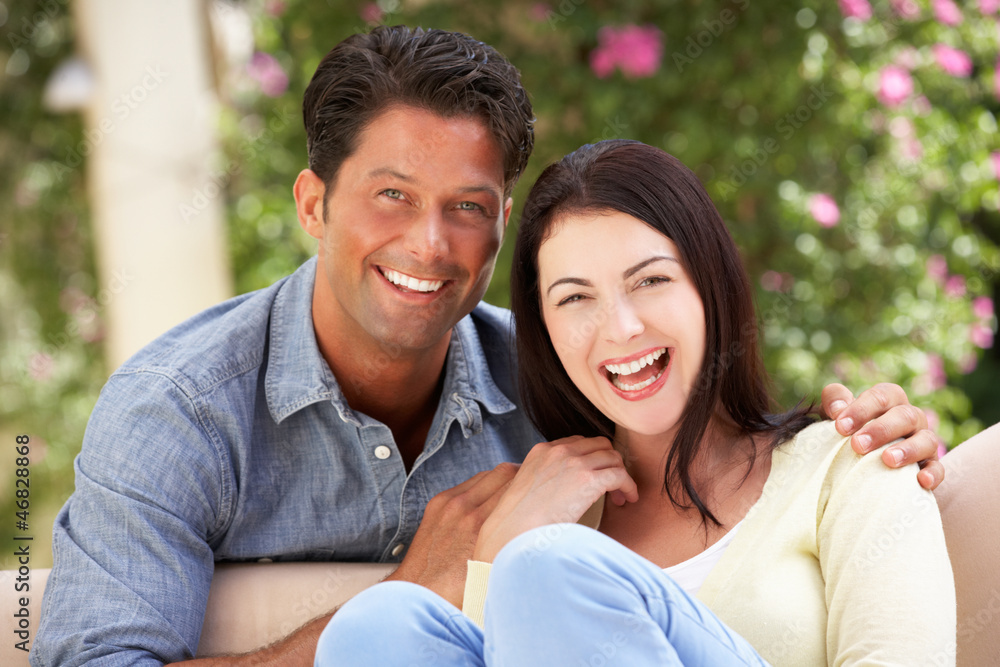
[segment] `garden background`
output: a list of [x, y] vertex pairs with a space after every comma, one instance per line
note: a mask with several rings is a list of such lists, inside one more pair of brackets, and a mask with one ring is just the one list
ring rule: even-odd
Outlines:
[[[380, 23], [417, 25], [463, 31], [495, 46], [519, 68], [537, 114], [535, 153], [516, 191], [511, 233], [528, 187], [544, 166], [583, 143], [613, 137], [636, 138], [674, 153], [698, 174], [729, 224], [755, 283], [769, 369], [784, 403], [816, 397], [824, 384], [837, 380], [857, 391], [884, 380], [900, 383], [950, 447], [1000, 419], [1000, 356], [993, 345], [1000, 280], [1000, 140], [996, 131], [1000, 104], [1000, 0], [890, 0], [807, 1], [794, 6], [774, 0], [670, 1], [381, 0], [377, 3], [289, 0], [202, 3], [211, 41], [216, 151], [202, 157], [209, 179], [172, 213], [180, 225], [200, 211], [199, 200], [217, 199], [224, 212], [227, 256], [220, 259], [236, 294], [263, 287], [291, 272], [315, 251], [315, 242], [298, 227], [290, 186], [306, 162], [301, 96], [320, 58], [342, 38]], [[15, 436], [27, 433], [31, 442], [30, 533], [35, 537], [34, 567], [46, 567], [52, 517], [73, 490], [72, 466], [90, 411], [111, 369], [105, 309], [118, 293], [98, 264], [87, 150], [94, 131], [79, 112], [61, 110], [48, 98], [54, 79], [95, 76], [79, 56], [78, 16], [64, 0], [3, 0], [0, 5], [0, 468], [0, 544], [11, 545], [15, 529]], [[509, 238], [485, 299], [508, 304]], [[178, 275], [191, 259], [185, 252], [172, 259]], [[0, 568], [15, 564], [5, 547]]]

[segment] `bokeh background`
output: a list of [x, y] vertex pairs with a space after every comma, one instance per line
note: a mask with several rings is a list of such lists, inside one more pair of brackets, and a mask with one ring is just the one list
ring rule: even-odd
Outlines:
[[[520, 202], [541, 168], [584, 142], [615, 137], [636, 138], [674, 153], [698, 174], [730, 226], [756, 287], [767, 362], [782, 402], [816, 399], [823, 384], [837, 380], [857, 391], [884, 379], [901, 384], [951, 448], [1000, 418], [1000, 358], [993, 344], [1000, 273], [999, 0], [815, 0], [792, 4], [770, 0], [691, 1], [525, 0], [381, 0], [375, 3], [308, 0], [189, 1], [196, 31], [153, 32], [156, 47], [179, 50], [163, 71], [196, 53], [209, 73], [203, 85], [194, 77], [196, 117], [211, 129], [206, 146], [185, 169], [137, 170], [126, 196], [108, 190], [100, 146], [135, 131], [135, 153], [164, 137], [146, 128], [179, 75], [160, 84], [148, 62], [132, 62], [144, 89], [109, 85], [108, 62], [128, 65], [136, 52], [135, 13], [156, 25], [159, 3], [129, 3], [94, 14], [100, 0], [0, 0], [0, 471], [0, 544], [11, 544], [15, 529], [15, 436], [27, 433], [31, 443], [30, 533], [35, 537], [34, 567], [48, 566], [51, 519], [73, 489], [72, 466], [91, 410], [108, 373], [137, 346], [208, 304], [192, 297], [168, 309], [143, 291], [145, 283], [107, 265], [109, 232], [100, 226], [113, 208], [171, 179], [187, 179], [172, 207], [149, 204], [147, 215], [125, 215], [133, 249], [155, 213], [175, 221], [186, 250], [164, 245], [166, 289], [208, 267], [224, 275], [200, 293], [203, 301], [258, 289], [291, 272], [316, 249], [297, 223], [290, 186], [306, 162], [300, 98], [320, 58], [339, 40], [375, 25], [400, 23], [464, 31], [495, 46], [519, 68], [537, 114], [535, 155], [515, 192], [514, 230]], [[500, 258], [487, 301], [508, 304], [509, 242]], [[191, 220], [218, 211], [221, 245], [202, 243]], [[115, 337], [131, 313], [149, 326], [136, 338]], [[94, 97], [102, 92], [111, 101], [113, 116], [93, 113]], [[129, 303], [142, 299], [161, 319]], [[117, 46], [118, 56], [92, 56]], [[4, 547], [0, 568], [13, 564]]]

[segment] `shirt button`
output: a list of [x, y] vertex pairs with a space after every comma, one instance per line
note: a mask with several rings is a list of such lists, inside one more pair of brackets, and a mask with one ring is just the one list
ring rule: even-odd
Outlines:
[[374, 453], [377, 458], [383, 460], [389, 458], [391, 455], [391, 451], [388, 447], [383, 445], [384, 446], [379, 446], [374, 449]]
[[391, 554], [393, 556], [397, 556], [404, 550], [405, 546], [405, 545], [401, 543], [399, 544], [398, 544], [392, 549]]

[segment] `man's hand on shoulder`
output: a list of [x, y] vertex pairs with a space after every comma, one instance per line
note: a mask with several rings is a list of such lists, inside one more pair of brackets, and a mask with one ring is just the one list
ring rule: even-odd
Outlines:
[[917, 462], [921, 469], [918, 475], [919, 485], [931, 491], [944, 480], [944, 470], [938, 458], [939, 437], [929, 429], [926, 416], [922, 410], [910, 404], [907, 396], [900, 386], [889, 383], [880, 383], [867, 390], [855, 399], [850, 391], [842, 384], [832, 384], [825, 387], [822, 393], [822, 410], [827, 417], [836, 421], [836, 427], [839, 433], [852, 436], [851, 445], [856, 452], [864, 454], [903, 437], [902, 441], [887, 448], [881, 456], [887, 466], [895, 468]]
[[481, 472], [459, 485], [438, 494], [427, 504], [421, 523], [402, 563], [387, 579], [407, 581], [419, 584], [439, 594], [457, 607], [461, 607], [466, 575], [466, 563], [472, 556], [480, 529], [513, 479], [519, 467], [514, 464], [504, 463], [489, 471]]

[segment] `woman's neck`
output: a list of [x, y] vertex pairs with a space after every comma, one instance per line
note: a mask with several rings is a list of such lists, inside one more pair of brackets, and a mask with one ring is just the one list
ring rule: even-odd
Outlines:
[[[751, 477], [763, 458], [769, 462], [769, 456], [759, 456], [767, 453], [766, 438], [750, 436], [740, 432], [729, 419], [712, 418], [702, 437], [698, 452], [689, 468], [690, 477], [700, 496], [712, 507], [711, 498], [720, 501], [738, 491], [743, 480]], [[678, 429], [656, 435], [638, 434], [619, 427], [615, 435], [615, 447], [622, 453], [628, 471], [638, 485], [641, 495], [664, 489], [666, 460], [675, 445]]]

